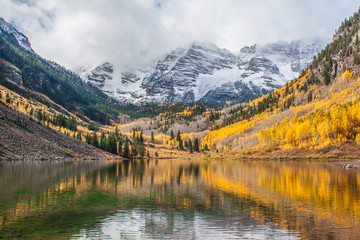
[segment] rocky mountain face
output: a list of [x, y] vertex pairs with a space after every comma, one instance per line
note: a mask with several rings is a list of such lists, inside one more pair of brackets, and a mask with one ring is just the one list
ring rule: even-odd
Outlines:
[[0, 33], [2, 33], [3, 32], [8, 34], [6, 36], [8, 40], [15, 44], [20, 46], [21, 47], [25, 50], [31, 53], [35, 54], [34, 50], [33, 50], [29, 41], [27, 37], [22, 33], [17, 30], [14, 26], [7, 22], [1, 17], [0, 18]]
[[215, 106], [238, 103], [259, 97], [283, 85], [288, 81], [297, 77], [311, 62], [314, 56], [321, 51], [323, 45], [318, 41], [295, 41], [291, 42], [280, 42], [264, 45], [256, 45], [242, 48], [237, 55], [225, 49], [221, 49], [214, 45], [194, 43], [187, 48], [180, 48], [175, 50], [159, 59], [155, 65], [145, 69], [134, 69], [122, 72], [117, 79], [110, 63], [105, 63], [97, 67], [84, 69], [80, 73], [82, 79], [98, 87], [111, 96], [124, 103], [145, 104], [170, 104], [178, 102], [187, 104], [197, 102], [210, 106]]
[[101, 89], [104, 88], [106, 82], [107, 84], [111, 83], [109, 81], [113, 80], [113, 65], [107, 62], [93, 68], [86, 68], [80, 69], [79, 73], [80, 77], [95, 86]]
[[[307, 66], [321, 49], [323, 45], [318, 42], [308, 41], [295, 41], [290, 43], [286, 42], [279, 42], [262, 46], [258, 45], [242, 48], [240, 52], [236, 54], [211, 44], [195, 43], [186, 48], [179, 48], [164, 56], [153, 64], [148, 66], [128, 69], [119, 73], [115, 71], [113, 65], [107, 62], [91, 68], [84, 68], [77, 72], [83, 81], [90, 83], [117, 100], [122, 103], [131, 103], [139, 105], [151, 104], [191, 103], [197, 102], [212, 106], [216, 106], [241, 102], [256, 98], [272, 91], [298, 76]], [[34, 57], [39, 64], [50, 66], [53, 71], [63, 75], [72, 82], [77, 84], [77, 77], [67, 70], [55, 63], [44, 59], [37, 55], [32, 48], [28, 38], [9, 23], [0, 18], [0, 35], [8, 41]], [[35, 78], [34, 82], [23, 80], [24, 75], [10, 77], [15, 82], [34, 89], [40, 89], [52, 92], [54, 96], [57, 88], [45, 89], [46, 85], [52, 85], [52, 83], [46, 84], [46, 79], [41, 74]]]

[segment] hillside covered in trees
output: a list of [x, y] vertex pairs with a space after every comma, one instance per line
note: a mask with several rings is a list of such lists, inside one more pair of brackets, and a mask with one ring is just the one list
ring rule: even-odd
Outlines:
[[[208, 132], [202, 140], [202, 146], [214, 150], [222, 152], [236, 149], [239, 155], [255, 155], [259, 154], [269, 155], [275, 151], [280, 152], [285, 152], [291, 156], [291, 151], [284, 151], [290, 149], [294, 153], [301, 149], [313, 150], [299, 155], [304, 156], [308, 154], [327, 156], [347, 155], [345, 154], [356, 155], [360, 141], [360, 131], [359, 127], [360, 121], [360, 75], [359, 30], [360, 22], [359, 11], [350, 18], [345, 20], [336, 31], [332, 41], [313, 61], [308, 70], [300, 76], [274, 92], [236, 108], [232, 108], [229, 115], [219, 124], [220, 128], [216, 130]], [[350, 152], [341, 152], [346, 144]]]
[[[41, 58], [32, 52], [28, 52], [16, 45], [13, 39], [4, 32], [0, 33], [0, 101], [3, 106], [18, 112], [22, 116], [11, 121], [20, 128], [24, 128], [22, 121], [18, 120], [24, 117], [49, 129], [57, 130], [67, 136], [89, 144], [113, 154], [125, 157], [194, 157], [229, 157], [233, 158], [244, 157], [353, 157], [360, 153], [360, 42], [359, 38], [360, 10], [350, 18], [346, 19], [336, 31], [332, 41], [313, 61], [307, 70], [302, 73], [300, 77], [289, 82], [282, 87], [256, 100], [222, 108], [207, 108], [199, 104], [187, 105], [181, 104], [137, 106], [119, 104], [90, 85], [83, 82], [77, 76], [56, 64]], [[8, 124], [6, 113], [0, 116]], [[6, 149], [0, 144], [0, 150], [4, 153]], [[3, 154], [4, 159], [9, 155]]]

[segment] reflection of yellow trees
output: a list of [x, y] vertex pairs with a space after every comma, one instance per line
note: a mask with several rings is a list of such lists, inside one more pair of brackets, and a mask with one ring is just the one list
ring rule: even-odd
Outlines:
[[[317, 209], [330, 212], [334, 211], [339, 214], [343, 214], [350, 212], [360, 218], [360, 199], [355, 196], [360, 190], [359, 180], [360, 174], [352, 175], [340, 169], [335, 169], [331, 167], [324, 167], [324, 165], [314, 163], [310, 168], [305, 165], [297, 164], [291, 165], [265, 164], [263, 173], [259, 175], [258, 181], [260, 186], [271, 189], [278, 194], [289, 197], [299, 203], [305, 204], [303, 203], [313, 204]], [[277, 174], [270, 174], [269, 171], [273, 171]]]
[[244, 201], [254, 201], [258, 204], [250, 209], [252, 216], [258, 219], [264, 219], [269, 212], [256, 206], [264, 206], [271, 210], [271, 216], [277, 218], [281, 227], [304, 231], [303, 226], [307, 224], [307, 219], [313, 216], [317, 223], [312, 228], [320, 227], [324, 224], [329, 231], [333, 228], [348, 228], [349, 232], [344, 231], [343, 234], [351, 234], [360, 224], [360, 199], [358, 195], [360, 191], [360, 173], [349, 173], [342, 169], [338, 169], [337, 167], [319, 163], [310, 163], [311, 167], [306, 163], [296, 162], [284, 164], [269, 161], [241, 162], [226, 161], [220, 163], [225, 166], [219, 166], [219, 162], [215, 162], [205, 170], [202, 171], [204, 179], [208, 184], [215, 188], [237, 196]]
[[[248, 187], [249, 182], [247, 181], [240, 181], [236, 178], [230, 177], [233, 181], [230, 180], [222, 175], [218, 175], [214, 172], [212, 168], [202, 168], [202, 176], [205, 182], [209, 183], [210, 184], [214, 187], [222, 190], [222, 191], [235, 193], [239, 196], [243, 197], [244, 198], [252, 198], [253, 193], [250, 187]], [[226, 167], [221, 170], [223, 170], [227, 171], [229, 168], [229, 166]]]
[[[64, 178], [58, 183], [55, 179], [51, 187], [35, 189], [38, 194], [25, 194], [18, 198], [13, 206], [0, 214], [0, 223], [4, 227], [12, 221], [41, 212], [50, 212], [58, 207], [65, 208], [69, 206], [74, 206], [85, 199], [89, 192], [98, 191], [117, 198], [120, 202], [130, 198], [139, 203], [151, 201], [155, 205], [172, 208], [178, 210], [195, 209], [199, 205], [202, 209], [231, 210], [239, 205], [252, 217], [261, 221], [271, 221], [276, 223], [280, 228], [296, 230], [302, 233], [304, 238], [312, 238], [306, 226], [311, 226], [311, 229], [323, 229], [328, 232], [337, 227], [344, 228], [343, 234], [347, 236], [354, 233], [354, 229], [360, 226], [360, 172], [348, 172], [326, 163], [314, 162], [245, 161], [206, 161], [150, 160], [148, 161], [107, 161], [88, 172]], [[75, 167], [78, 163], [74, 163], [71, 168]], [[18, 191], [18, 186], [13, 190]]]

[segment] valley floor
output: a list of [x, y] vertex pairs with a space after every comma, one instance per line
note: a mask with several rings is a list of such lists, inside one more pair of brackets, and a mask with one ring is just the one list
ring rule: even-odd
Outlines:
[[209, 157], [214, 158], [234, 158], [257, 159], [360, 159], [360, 149], [357, 144], [347, 143], [340, 144], [329, 145], [325, 147], [318, 149], [300, 148], [286, 149], [276, 148], [272, 149], [267, 147], [263, 148], [258, 148], [241, 150], [237, 150], [221, 153], [211, 153]]
[[[119, 156], [112, 155], [76, 139], [60, 133], [22, 115], [0, 103], [0, 160], [21, 160], [25, 161], [38, 160], [74, 160], [78, 159], [89, 160], [103, 160], [117, 158]], [[185, 151], [180, 151], [175, 148], [160, 144], [146, 144], [151, 157], [158, 156], [165, 159], [281, 159], [285, 160], [290, 159], [327, 159], [342, 160], [347, 159], [352, 160], [351, 166], [356, 167], [360, 167], [360, 162], [356, 162], [360, 157], [360, 148], [357, 144], [347, 143], [336, 144], [330, 145], [320, 149], [294, 149], [266, 148], [248, 149], [220, 152], [208, 151], [201, 153]], [[345, 168], [347, 163], [341, 162], [342, 166]]]
[[344, 159], [353, 160], [360, 159], [360, 148], [357, 144], [347, 143], [343, 143], [338, 145], [331, 145], [318, 149], [297, 148], [291, 149], [282, 149], [278, 148], [272, 149], [267, 148], [255, 149], [249, 149], [228, 151], [220, 152], [208, 151], [201, 153], [191, 153], [188, 151], [180, 151], [176, 149], [161, 145], [156, 145], [155, 148], [149, 148], [152, 156], [154, 152], [158, 152], [160, 158], [177, 159], [250, 159], [276, 159], [280, 160], [303, 159], [321, 159], [346, 160]]

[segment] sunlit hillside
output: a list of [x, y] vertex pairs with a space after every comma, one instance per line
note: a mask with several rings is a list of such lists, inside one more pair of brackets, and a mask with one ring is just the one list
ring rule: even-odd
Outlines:
[[360, 130], [359, 126], [360, 120], [360, 89], [359, 22], [359, 12], [349, 19], [344, 21], [334, 36], [332, 41], [314, 60], [307, 71], [298, 78], [290, 82], [281, 88], [265, 96], [250, 102], [247, 106], [236, 109], [227, 118], [231, 119], [236, 113], [238, 121], [235, 123], [210, 132], [202, 140], [202, 147], [220, 151], [239, 150], [243, 149], [242, 154], [251, 153], [255, 149], [267, 152], [282, 149], [309, 149], [320, 150], [327, 147], [346, 144], [356, 148], [360, 142]]
[[[310, 66], [300, 76], [273, 92], [250, 102], [222, 108], [207, 108], [200, 104], [185, 105], [181, 104], [136, 106], [120, 104], [102, 94], [91, 86], [79, 80], [77, 76], [43, 59], [37, 60], [39, 56], [25, 51], [12, 42], [9, 35], [2, 33], [0, 67], [0, 99], [2, 104], [36, 122], [101, 149], [125, 157], [173, 157], [190, 158], [195, 155], [202, 158], [213, 157], [235, 158], [240, 157], [341, 157], [353, 158], [360, 154], [360, 97], [359, 12], [343, 22], [336, 32], [331, 43], [315, 58]], [[19, 128], [26, 128], [20, 120], [11, 119]], [[0, 118], [7, 121], [7, 115]]]

